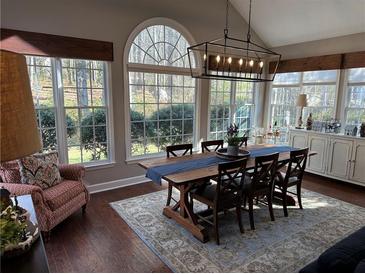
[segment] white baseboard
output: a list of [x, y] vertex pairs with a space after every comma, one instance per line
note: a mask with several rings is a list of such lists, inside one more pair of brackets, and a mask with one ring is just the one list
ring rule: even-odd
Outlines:
[[146, 175], [142, 175], [140, 176], [131, 177], [127, 178], [113, 181], [96, 184], [88, 185], [87, 188], [91, 194], [105, 191], [123, 187], [142, 183], [151, 181], [149, 179], [144, 176]]

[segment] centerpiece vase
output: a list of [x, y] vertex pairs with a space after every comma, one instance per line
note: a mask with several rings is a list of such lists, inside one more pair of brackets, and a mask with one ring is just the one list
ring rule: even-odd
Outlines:
[[238, 155], [239, 151], [239, 146], [234, 146], [228, 145], [227, 150], [227, 154], [230, 155]]

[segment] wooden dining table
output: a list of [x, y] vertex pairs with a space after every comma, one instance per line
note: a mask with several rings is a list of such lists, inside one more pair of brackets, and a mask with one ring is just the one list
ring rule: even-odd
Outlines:
[[[170, 183], [180, 191], [180, 198], [174, 206], [165, 206], [162, 213], [169, 218], [171, 218], [188, 230], [198, 239], [203, 243], [209, 240], [207, 229], [199, 223], [196, 215], [193, 211], [192, 205], [189, 201], [189, 191], [193, 188], [210, 180], [218, 177], [218, 164], [209, 166], [162, 176], [163, 179]], [[151, 159], [142, 161], [137, 164], [146, 169], [166, 165], [193, 160], [211, 157], [217, 153], [215, 152], [207, 152], [205, 153], [195, 153], [195, 154], [169, 158], [165, 157]], [[288, 163], [290, 159], [290, 152], [279, 152], [278, 168], [282, 167]], [[277, 145], [271, 144], [264, 144], [260, 145], [249, 145], [243, 149], [250, 151], [250, 150], [273, 147]], [[247, 162], [246, 170], [252, 170], [255, 166], [255, 158], [250, 156]], [[311, 156], [317, 153], [311, 150], [308, 155]]]

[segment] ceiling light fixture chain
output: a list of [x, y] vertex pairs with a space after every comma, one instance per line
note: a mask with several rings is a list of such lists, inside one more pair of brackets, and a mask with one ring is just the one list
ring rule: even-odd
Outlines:
[[225, 25], [224, 34], [226, 38], [228, 35], [228, 26], [229, 28], [228, 24], [229, 10], [229, 0], [226, 0], [226, 10]]
[[251, 21], [252, 5], [252, 0], [250, 0], [249, 7], [249, 16], [248, 25], [247, 40], [248, 44], [251, 40]]

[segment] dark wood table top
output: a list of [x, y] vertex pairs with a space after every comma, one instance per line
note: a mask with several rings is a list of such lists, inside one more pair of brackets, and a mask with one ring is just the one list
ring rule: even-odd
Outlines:
[[[214, 178], [218, 176], [218, 164], [198, 169], [181, 172], [163, 176], [163, 179], [178, 184], [192, 182], [197, 181], [203, 179], [210, 179]], [[172, 158], [163, 157], [142, 161], [137, 164], [146, 169], [154, 167], [168, 164], [177, 163], [183, 161], [205, 158], [206, 157], [211, 157], [212, 155], [216, 155], [216, 152], [209, 152], [205, 153], [200, 153], [178, 157], [170, 157]], [[250, 145], [245, 148], [246, 150], [254, 149], [277, 146], [273, 144], [263, 144], [261, 145]], [[290, 158], [290, 152], [283, 152], [279, 154], [279, 162], [287, 162]], [[255, 165], [255, 158], [249, 157], [247, 164], [247, 169], [253, 169]], [[317, 154], [316, 152], [310, 150], [309, 155], [310, 156]]]
[[[23, 254], [14, 258], [6, 259], [1, 258], [1, 272], [16, 272], [14, 273], [35, 272], [48, 273], [49, 269], [48, 262], [41, 234], [40, 236], [32, 246], [30, 250]], [[32, 199], [30, 195], [18, 196], [19, 207], [20, 206], [23, 208], [27, 209], [30, 214], [30, 218], [33, 223], [37, 223], [35, 212]]]

